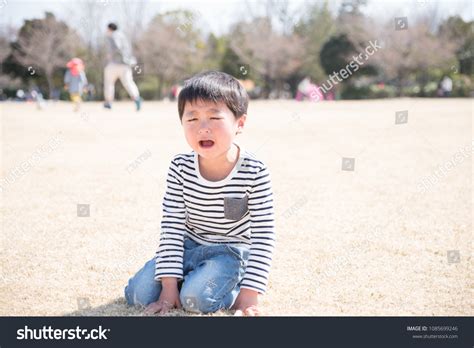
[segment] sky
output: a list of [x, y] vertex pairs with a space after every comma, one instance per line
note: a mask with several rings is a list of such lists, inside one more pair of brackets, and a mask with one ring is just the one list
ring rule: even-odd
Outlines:
[[[253, 9], [263, 2], [256, 0], [239, 1], [235, 0], [213, 0], [189, 1], [183, 0], [165, 1], [147, 0], [145, 4], [142, 22], [145, 26], [156, 13], [180, 8], [199, 11], [199, 26], [206, 32], [213, 32], [218, 35], [225, 33], [234, 22], [248, 17], [249, 11], [248, 2]], [[427, 0], [402, 0], [396, 1], [368, 0], [368, 4], [363, 8], [363, 12], [372, 17], [382, 20], [388, 20], [392, 17], [397, 17], [423, 14], [433, 7], [438, 7], [438, 16], [443, 18], [455, 14], [461, 15], [465, 20], [473, 20], [473, 0], [443, 0], [439, 1]], [[0, 0], [0, 26], [7, 26], [20, 27], [25, 19], [38, 18], [43, 17], [46, 10], [52, 12], [59, 18], [66, 21], [74, 28], [80, 26], [81, 15], [78, 4], [87, 0], [72, 1], [60, 0], [46, 1]], [[95, 2], [97, 7], [103, 12], [103, 22], [118, 21], [123, 17], [123, 6], [120, 0], [88, 0]], [[304, 8], [309, 0], [290, 0], [290, 5], [293, 10]], [[342, 0], [329, 1], [329, 6], [332, 12], [337, 13], [339, 7]], [[137, 0], [127, 1], [131, 9], [138, 4]]]

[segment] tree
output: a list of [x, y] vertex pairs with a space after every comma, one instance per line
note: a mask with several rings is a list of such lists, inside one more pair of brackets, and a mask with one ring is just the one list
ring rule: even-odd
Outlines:
[[91, 52], [101, 46], [104, 40], [106, 25], [104, 21], [104, 6], [99, 1], [93, 0], [86, 0], [78, 3], [73, 8], [69, 8], [68, 16], [77, 19], [77, 23], [74, 23], [78, 30], [78, 33], [82, 36], [88, 51]]
[[156, 77], [158, 84], [157, 94], [160, 99], [162, 96], [164, 87], [176, 83], [197, 70], [202, 66], [203, 59], [205, 52], [203, 43], [200, 38], [199, 34], [194, 28], [193, 24], [198, 14], [188, 11], [181, 11], [179, 10], [157, 15], [151, 22], [143, 34], [137, 45], [140, 59], [143, 61], [145, 74]]
[[10, 55], [11, 50], [10, 43], [5, 35], [1, 35], [0, 38], [0, 97], [1, 99], [4, 89], [10, 88], [14, 86], [17, 87], [19, 83], [19, 80], [12, 80], [8, 75], [4, 74], [4, 70], [3, 68], [4, 64], [4, 60]]
[[103, 70], [106, 63], [106, 56], [105, 37], [106, 23], [104, 20], [104, 6], [101, 2], [94, 0], [89, 0], [81, 2], [74, 6], [73, 12], [69, 17], [78, 19], [77, 27], [79, 32], [84, 39], [85, 45], [84, 59], [85, 63], [85, 68], [89, 83], [94, 85], [94, 90], [96, 97], [103, 98]]
[[357, 53], [361, 53], [367, 46], [369, 41], [379, 37], [375, 32], [378, 26], [372, 19], [367, 17], [362, 13], [361, 8], [366, 5], [367, 1], [365, 0], [356, 0], [352, 1], [345, 1], [341, 4], [335, 26], [337, 27], [336, 32], [339, 35], [345, 35]]
[[321, 49], [326, 41], [332, 36], [336, 29], [334, 19], [328, 8], [328, 3], [324, 1], [324, 4], [314, 3], [308, 7], [306, 13], [298, 24], [296, 25], [295, 30], [296, 34], [302, 39], [305, 50], [303, 57], [302, 67], [300, 73], [304, 76], [308, 76], [312, 78], [312, 80], [319, 81], [327, 78], [324, 71], [321, 66], [319, 58], [320, 57]]
[[144, 29], [143, 26], [144, 22], [143, 20], [145, 13], [147, 9], [147, 0], [133, 1], [123, 0], [118, 3], [121, 10], [120, 12], [122, 20], [121, 20], [119, 25], [122, 27], [123, 31], [130, 41], [133, 47], [137, 48], [138, 43], [139, 39], [142, 34]]
[[220, 70], [229, 74], [237, 78], [244, 80], [249, 79], [255, 81], [260, 82], [260, 75], [253, 70], [249, 68], [245, 61], [242, 60], [231, 47], [230, 38], [226, 42], [225, 50], [221, 60], [220, 61]]
[[63, 22], [57, 20], [53, 14], [47, 12], [44, 19], [40, 19], [26, 20], [19, 32], [17, 41], [13, 45], [13, 49], [12, 53], [14, 58], [18, 62], [31, 72], [39, 70], [43, 73], [46, 78], [50, 96], [54, 87], [53, 82], [53, 75], [56, 69], [64, 67], [67, 61], [75, 55], [76, 51], [81, 45], [80, 37]]
[[341, 35], [330, 38], [323, 46], [320, 53], [320, 58], [321, 64], [325, 72], [326, 76], [338, 71], [346, 66], [350, 60], [351, 55], [356, 53], [355, 47], [345, 34], [341, 34]]
[[339, 17], [343, 18], [347, 15], [354, 16], [361, 16], [362, 14], [361, 10], [360, 8], [367, 5], [367, 0], [344, 0], [343, 2], [342, 0], [339, 10]]
[[410, 80], [410, 76], [415, 77], [423, 91], [425, 85], [428, 81], [429, 71], [438, 68], [442, 69], [450, 65], [454, 58], [455, 45], [451, 42], [446, 42], [430, 31], [429, 24], [425, 22], [421, 21], [413, 23], [405, 30], [398, 31], [393, 28], [393, 19], [384, 26], [381, 42], [382, 48], [373, 56], [373, 60], [380, 68], [383, 73], [385, 79], [394, 80], [398, 90], [398, 96], [403, 94], [403, 88]]
[[[335, 36], [329, 39], [322, 47], [320, 55], [321, 64], [326, 74], [329, 75], [342, 69], [347, 67], [352, 60], [354, 60], [353, 56], [358, 56], [360, 52], [356, 50], [355, 44], [348, 38], [346, 34], [340, 34], [342, 35]], [[375, 75], [376, 73], [374, 66], [369, 63], [364, 63], [364, 65], [359, 66], [357, 75]], [[352, 78], [351, 74], [348, 79]]]
[[2, 63], [5, 58], [10, 54], [10, 44], [7, 39], [3, 36], [0, 36], [0, 63]]
[[284, 81], [297, 71], [302, 66], [303, 47], [303, 43], [300, 37], [294, 34], [287, 35], [278, 33], [273, 29], [270, 18], [255, 18], [251, 23], [241, 22], [236, 25], [230, 34], [230, 46], [242, 62], [246, 64], [264, 80], [263, 97], [269, 97], [272, 86], [275, 86], [278, 92], [282, 90]]
[[466, 22], [459, 16], [453, 16], [448, 18], [439, 26], [438, 37], [444, 41], [452, 42], [455, 46], [456, 56], [459, 62], [459, 72], [463, 74], [470, 75], [474, 73], [473, 67], [474, 55], [474, 32], [472, 29], [474, 25], [474, 21]]
[[212, 33], [210, 33], [207, 38], [204, 51], [205, 51], [202, 62], [203, 64], [202, 68], [208, 70], [218, 70], [222, 69], [223, 60], [227, 52], [228, 45], [228, 41], [225, 36], [219, 37], [216, 36]]

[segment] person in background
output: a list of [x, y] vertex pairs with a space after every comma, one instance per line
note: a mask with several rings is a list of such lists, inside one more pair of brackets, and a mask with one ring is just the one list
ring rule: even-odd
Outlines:
[[441, 89], [444, 97], [449, 97], [451, 94], [453, 88], [453, 84], [452, 80], [449, 76], [445, 76], [441, 82]]
[[324, 95], [321, 90], [316, 84], [312, 83], [310, 77], [306, 76], [298, 85], [297, 88], [296, 100], [301, 101], [307, 99], [311, 101], [316, 101], [325, 100]]
[[16, 96], [15, 101], [26, 101], [25, 93], [23, 89], [18, 89], [16, 92]]
[[86, 86], [86, 99], [87, 101], [91, 101], [94, 100], [95, 96], [95, 88], [94, 84], [90, 83]]
[[34, 86], [31, 90], [30, 94], [34, 102], [35, 100], [38, 111], [44, 109], [46, 104], [45, 103], [43, 96], [40, 90], [37, 86]]
[[69, 92], [71, 101], [75, 104], [74, 109], [75, 112], [79, 111], [82, 100], [82, 95], [84, 88], [88, 83], [84, 69], [84, 65], [83, 61], [79, 58], [72, 58], [67, 64], [67, 70], [65, 74], [64, 81], [65, 86], [63, 87]]
[[132, 53], [131, 45], [124, 35], [124, 34], [118, 31], [118, 26], [114, 23], [109, 23], [107, 29], [107, 60], [108, 62], [104, 70], [104, 94], [105, 100], [104, 107], [111, 110], [111, 104], [114, 98], [116, 80], [120, 78], [120, 80], [130, 96], [134, 101], [136, 106], [136, 110], [139, 111], [141, 107], [141, 99], [138, 88], [134, 81], [131, 66], [136, 64], [136, 60]]

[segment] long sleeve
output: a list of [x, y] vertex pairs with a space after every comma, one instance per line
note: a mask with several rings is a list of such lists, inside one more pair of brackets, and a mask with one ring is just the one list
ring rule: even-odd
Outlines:
[[270, 176], [266, 167], [263, 167], [257, 174], [249, 196], [248, 202], [250, 217], [250, 251], [248, 263], [241, 287], [254, 290], [265, 294], [267, 286], [269, 273], [275, 241], [275, 224], [274, 219], [273, 196]]
[[81, 70], [80, 75], [82, 86], [84, 86], [88, 84], [88, 81], [86, 75], [84, 71], [82, 71]]
[[71, 74], [69, 70], [67, 70], [64, 77], [64, 84], [68, 85], [69, 83], [70, 85], [71, 79]]
[[132, 52], [132, 47], [130, 42], [125, 35], [121, 32], [115, 31], [112, 36], [108, 38], [108, 51], [110, 55], [109, 58], [112, 62], [122, 64], [126, 64], [131, 65], [136, 64], [136, 60]]
[[178, 167], [173, 159], [170, 166], [167, 177], [167, 187], [163, 202], [163, 215], [161, 225], [161, 231], [159, 247], [156, 253], [156, 258], [155, 279], [158, 280], [163, 277], [175, 277], [179, 279], [183, 279], [183, 268], [184, 240], [186, 213], [185, 203], [183, 197], [183, 180]]

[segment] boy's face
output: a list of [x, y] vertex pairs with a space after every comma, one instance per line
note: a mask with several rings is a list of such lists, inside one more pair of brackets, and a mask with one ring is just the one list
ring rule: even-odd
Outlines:
[[214, 159], [227, 154], [232, 145], [237, 134], [244, 126], [246, 119], [246, 115], [243, 115], [237, 120], [232, 112], [225, 103], [221, 102], [216, 103], [209, 101], [197, 100], [193, 103], [186, 102], [182, 119], [182, 124], [186, 140], [193, 150], [205, 159]]

